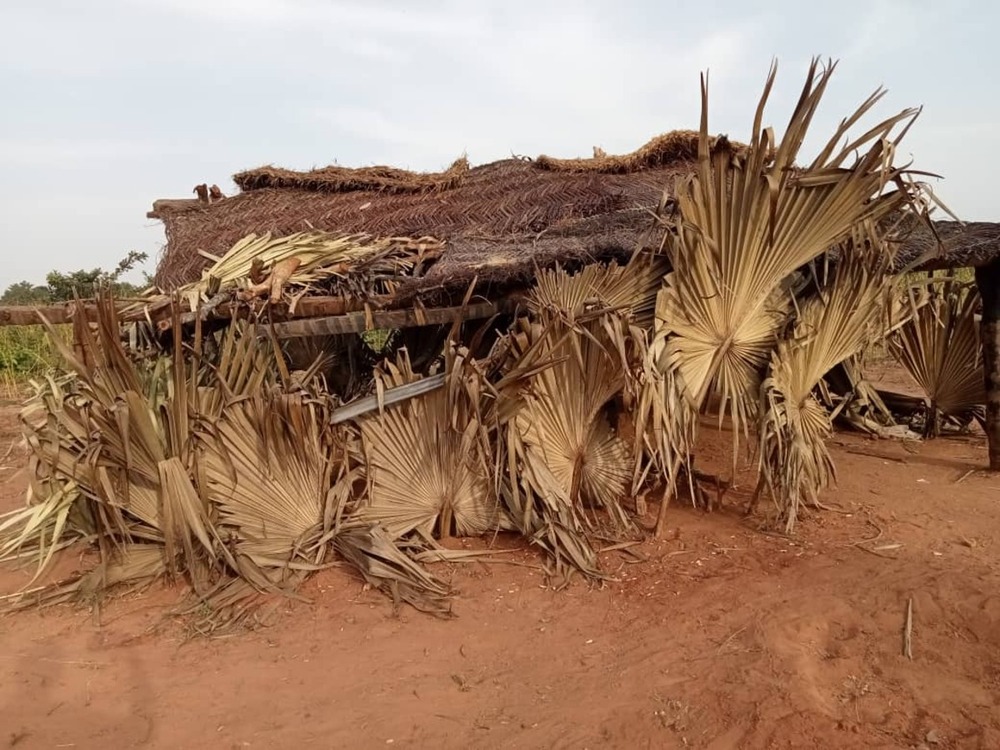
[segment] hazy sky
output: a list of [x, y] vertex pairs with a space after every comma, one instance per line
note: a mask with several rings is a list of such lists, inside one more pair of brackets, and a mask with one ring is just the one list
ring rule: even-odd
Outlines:
[[267, 163], [301, 169], [335, 162], [350, 166], [386, 163], [422, 170], [442, 168], [465, 151], [474, 165], [516, 154], [589, 155], [596, 144], [610, 153], [630, 151], [664, 130], [698, 127], [700, 71], [710, 69], [710, 130], [745, 139], [772, 57], [779, 59], [778, 79], [767, 121], [781, 130], [813, 54], [838, 58], [840, 63], [813, 130], [816, 143], [879, 84], [890, 90], [877, 115], [923, 104], [923, 113], [903, 146], [917, 167], [945, 176], [934, 189], [964, 220], [1000, 220], [1000, 201], [994, 185], [1000, 170], [1000, 12], [993, 3], [914, 0], [761, 3], [758, 11], [750, 2], [573, 1], [253, 0], [1, 0], [0, 13], [0, 289], [21, 278], [40, 282], [48, 270], [112, 265], [131, 248], [157, 255], [164, 241], [161, 225], [144, 217], [156, 197], [190, 197], [194, 184], [213, 181], [232, 193], [232, 173]]

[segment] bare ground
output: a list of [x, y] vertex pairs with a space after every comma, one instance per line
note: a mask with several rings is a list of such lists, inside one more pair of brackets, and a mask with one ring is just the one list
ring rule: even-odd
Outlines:
[[[113, 601], [98, 614], [66, 607], [0, 619], [0, 748], [301, 748], [308, 747], [561, 748], [998, 748], [1000, 738], [1000, 476], [975, 471], [986, 461], [981, 437], [939, 440], [908, 452], [901, 444], [842, 434], [833, 443], [841, 484], [824, 496], [836, 509], [806, 518], [793, 541], [760, 533], [740, 517], [753, 480], [728, 494], [723, 510], [709, 514], [683, 507], [671, 509], [668, 538], [603, 556], [618, 581], [596, 590], [578, 582], [560, 593], [546, 588], [531, 551], [514, 552], [508, 564], [438, 567], [459, 589], [455, 620], [442, 621], [405, 609], [395, 616], [389, 603], [342, 568], [314, 576], [303, 590], [312, 603], [288, 602], [269, 627], [223, 639], [189, 639], [180, 625], [161, 618], [178, 593], [162, 587]], [[17, 450], [1, 463], [0, 510], [21, 504], [25, 480]], [[708, 434], [700, 458], [707, 468], [722, 468], [728, 454], [727, 436]], [[913, 599], [912, 660], [902, 655], [904, 619], [909, 599]], [[16, 435], [15, 412], [9, 406], [0, 412], [3, 450]], [[0, 572], [0, 590], [12, 590], [28, 578], [26, 571]], [[72, 556], [60, 566], [65, 571], [79, 564]]]

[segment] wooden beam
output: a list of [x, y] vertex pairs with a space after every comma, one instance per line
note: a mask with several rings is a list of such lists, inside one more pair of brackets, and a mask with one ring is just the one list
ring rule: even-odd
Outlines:
[[[274, 317], [294, 319], [336, 316], [364, 310], [365, 301], [341, 297], [304, 297], [297, 302], [293, 312], [281, 307], [272, 308]], [[214, 306], [206, 305], [198, 312], [185, 312], [180, 317], [182, 325], [192, 325], [200, 316], [202, 321], [228, 319], [246, 308], [235, 302], [223, 302]], [[149, 316], [161, 331], [169, 330], [173, 324], [169, 305], [149, 309]], [[374, 297], [368, 300], [370, 306], [377, 309], [382, 307], [390, 301], [391, 297]], [[147, 313], [134, 310], [122, 319], [132, 321], [145, 319]]]
[[[365, 312], [363, 301], [340, 297], [307, 297], [299, 300], [293, 313], [276, 309], [275, 317], [286, 315], [291, 319], [275, 323], [275, 329], [281, 338], [291, 338], [344, 333], [358, 333], [377, 328], [409, 328], [485, 318], [500, 313], [513, 311], [518, 300], [515, 296], [496, 303], [483, 303], [460, 307], [386, 310], [381, 308], [392, 303], [392, 297], [377, 297], [367, 300], [372, 313]], [[73, 322], [75, 302], [41, 306], [0, 306], [0, 327], [41, 325], [40, 313], [52, 324], [68, 324]], [[160, 302], [144, 310], [133, 309], [127, 314], [119, 312], [122, 323], [145, 320], [147, 313], [160, 330], [169, 330], [172, 325], [170, 305]], [[239, 303], [224, 302], [201, 313], [202, 320], [227, 319], [241, 310]], [[199, 313], [186, 312], [181, 315], [181, 323], [191, 325], [198, 319]], [[96, 321], [96, 308], [90, 303], [84, 303], [88, 322]]]
[[977, 285], [983, 305], [981, 328], [986, 399], [986, 430], [989, 448], [989, 467], [991, 471], [1000, 471], [1000, 258], [987, 265], [976, 268], [975, 276]]
[[[0, 326], [24, 326], [41, 325], [39, 314], [43, 314], [48, 321], [53, 324], [67, 324], [72, 322], [74, 306], [71, 302], [57, 305], [33, 306], [0, 306]], [[93, 309], [88, 308], [88, 319], [94, 320]]]
[[[30, 326], [42, 324], [40, 314], [44, 316], [53, 325], [69, 324], [73, 322], [77, 305], [75, 301], [55, 304], [32, 306], [0, 306], [0, 327], [9, 326]], [[87, 322], [96, 322], [97, 318], [96, 306], [92, 300], [85, 300], [83, 305]], [[120, 310], [132, 301], [120, 300], [116, 304]]]
[[334, 316], [275, 323], [273, 327], [278, 338], [293, 338], [366, 332], [375, 329], [400, 329], [431, 325], [442, 325], [461, 321], [487, 318], [500, 313], [512, 311], [516, 305], [516, 299], [507, 299], [496, 303], [483, 303], [464, 306], [426, 309], [414, 308], [387, 311], [357, 312]]

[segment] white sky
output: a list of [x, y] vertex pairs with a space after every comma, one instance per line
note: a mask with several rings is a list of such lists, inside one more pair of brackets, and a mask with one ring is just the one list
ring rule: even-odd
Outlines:
[[385, 163], [422, 170], [441, 169], [465, 151], [475, 165], [511, 155], [589, 156], [595, 144], [612, 153], [631, 151], [660, 131], [698, 127], [700, 71], [710, 70], [710, 130], [745, 139], [772, 57], [779, 59], [778, 80], [767, 119], [780, 132], [813, 54], [841, 60], [813, 130], [814, 147], [879, 84], [890, 90], [876, 116], [923, 104], [925, 110], [904, 143], [904, 158], [945, 177], [934, 189], [964, 220], [1000, 220], [993, 180], [1000, 169], [1000, 45], [995, 37], [1000, 11], [993, 3], [914, 0], [760, 3], [704, 0], [700, 2], [563, 0], [381, 0], [1, 0], [0, 10], [0, 289], [22, 278], [41, 283], [47, 270], [114, 265], [131, 248], [157, 255], [164, 241], [161, 225], [144, 217], [156, 197], [190, 197], [195, 183], [216, 183], [231, 193], [233, 172], [270, 163], [299, 170], [335, 162], [350, 166]]

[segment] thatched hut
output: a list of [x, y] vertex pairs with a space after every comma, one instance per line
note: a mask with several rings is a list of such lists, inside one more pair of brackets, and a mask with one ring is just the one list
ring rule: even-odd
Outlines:
[[[663, 534], [669, 499], [685, 489], [697, 505], [713, 506], [697, 482], [715, 480], [718, 501], [725, 480], [699, 473], [694, 465], [701, 414], [716, 400], [733, 420], [733, 456], [756, 434], [759, 479], [748, 512], [766, 490], [774, 502], [773, 520], [790, 533], [835, 476], [826, 440], [834, 427], [824, 374], [858, 356], [875, 336], [895, 335], [885, 302], [902, 307], [897, 326], [918, 325], [933, 295], [898, 295], [884, 239], [903, 240], [907, 268], [974, 264], [983, 295], [992, 462], [1000, 465], [1000, 378], [997, 374], [997, 262], [986, 243], [972, 243], [969, 227], [886, 236], [879, 228], [916, 214], [926, 195], [903, 167], [886, 164], [884, 144], [917, 116], [909, 108], [835, 149], [878, 96], [844, 119], [816, 163], [800, 169], [797, 154], [833, 69], [813, 63], [787, 131], [779, 140], [761, 121], [772, 71], [746, 147], [709, 135], [705, 108], [700, 132], [668, 132], [630, 155], [573, 160], [514, 158], [472, 169], [463, 158], [439, 174], [420, 174], [384, 167], [293, 172], [268, 167], [237, 174], [238, 196], [200, 184], [196, 199], [156, 201], [151, 215], [165, 222], [168, 244], [156, 276], [165, 293], [135, 301], [96, 300], [93, 327], [82, 302], [72, 316], [77, 352], [62, 344], [69, 377], [43, 383], [24, 420], [43, 509], [30, 506], [0, 533], [0, 550], [55, 550], [63, 530], [104, 541], [99, 569], [45, 592], [49, 601], [88, 593], [107, 579], [131, 582], [185, 573], [200, 607], [242, 618], [248, 595], [288, 592], [334, 550], [374, 585], [425, 610], [449, 615], [449, 588], [421, 565], [450, 557], [437, 540], [514, 530], [547, 553], [556, 589], [576, 571], [594, 581], [607, 580], [597, 543], [632, 537], [646, 511], [645, 494], [663, 488], [654, 533]], [[973, 292], [951, 278], [942, 284], [961, 286], [962, 346], [914, 347], [962, 354], [963, 392], [948, 404], [983, 403]], [[320, 336], [323, 356], [294, 367], [285, 342]], [[375, 346], [359, 333], [402, 328], [413, 338]], [[326, 360], [361, 381], [330, 382], [321, 369]], [[87, 521], [67, 527], [65, 514], [74, 506], [88, 510]], [[954, 369], [934, 367], [938, 380], [951, 381]], [[378, 361], [357, 360], [362, 343]]]

